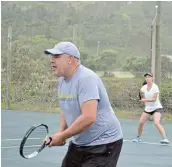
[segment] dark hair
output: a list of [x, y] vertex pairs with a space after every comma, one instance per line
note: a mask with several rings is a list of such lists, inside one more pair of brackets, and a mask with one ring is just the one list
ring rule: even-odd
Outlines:
[[146, 85], [147, 83], [145, 79], [144, 82], [143, 81], [142, 86]]
[[[139, 92], [139, 100], [143, 99], [142, 98], [141, 92]], [[142, 86], [146, 85], [147, 83], [145, 79], [142, 84]]]

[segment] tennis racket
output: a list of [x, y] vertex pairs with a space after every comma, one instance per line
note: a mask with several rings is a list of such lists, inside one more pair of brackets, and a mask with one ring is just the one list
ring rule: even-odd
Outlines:
[[130, 91], [129, 93], [129, 97], [131, 101], [138, 101], [138, 103], [140, 99], [141, 100], [143, 95], [142, 94], [140, 91], [140, 87], [136, 86], [133, 86]]
[[[48, 137], [49, 130], [47, 125], [43, 124], [39, 124], [31, 127], [24, 136], [22, 140], [19, 148], [19, 152], [22, 157], [26, 159], [29, 159], [34, 157], [40, 153], [45, 147], [51, 143], [52, 139], [51, 137]], [[48, 139], [50, 140], [48, 141], [50, 142], [46, 143]]]

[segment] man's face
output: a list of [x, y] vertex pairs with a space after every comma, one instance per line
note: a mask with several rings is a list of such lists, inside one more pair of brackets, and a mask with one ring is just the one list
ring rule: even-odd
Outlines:
[[62, 54], [64, 55], [52, 55], [51, 58], [50, 62], [51, 64], [51, 68], [55, 75], [59, 76], [57, 77], [61, 77], [65, 76], [65, 74], [69, 68], [70, 55], [69, 57], [69, 55]]

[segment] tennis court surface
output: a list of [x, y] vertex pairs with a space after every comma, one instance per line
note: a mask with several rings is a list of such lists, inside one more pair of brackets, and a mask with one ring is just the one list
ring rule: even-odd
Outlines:
[[[59, 114], [52, 113], [32, 112], [16, 111], [12, 111], [2, 110], [1, 113], [1, 163], [2, 167], [49, 167], [47, 166], [56, 167], [60, 167], [62, 159], [66, 152], [68, 146], [48, 148], [43, 150], [40, 154], [32, 159], [27, 160], [22, 158], [19, 154], [19, 147], [21, 139], [27, 130], [34, 124], [43, 123], [48, 125], [50, 129], [50, 133], [55, 133], [58, 128], [59, 124]], [[159, 141], [161, 138], [157, 130], [152, 122], [148, 122], [144, 128], [143, 137], [143, 143], [133, 143], [132, 140], [136, 135], [138, 120], [120, 120], [122, 127], [124, 135], [124, 143], [120, 158], [118, 163], [118, 167], [172, 167], [172, 143], [169, 145], [160, 145]], [[169, 140], [172, 141], [172, 124], [162, 122], [166, 130]]]

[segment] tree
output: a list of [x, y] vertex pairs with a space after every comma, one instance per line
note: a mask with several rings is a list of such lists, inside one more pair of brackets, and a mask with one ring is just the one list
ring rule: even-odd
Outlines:
[[146, 57], [130, 56], [126, 58], [124, 62], [123, 67], [122, 67], [124, 71], [129, 71], [136, 75], [140, 75], [140, 71], [141, 72], [147, 71], [148, 67], [147, 59]]
[[161, 59], [161, 72], [162, 74], [161, 75], [163, 79], [166, 79], [171, 77], [172, 75], [172, 58], [163, 56]]
[[118, 53], [117, 51], [113, 50], [105, 50], [100, 53], [100, 57], [97, 58], [96, 63], [97, 61], [97, 66], [98, 70], [102, 70], [106, 71], [111, 70], [115, 68], [116, 60]]

